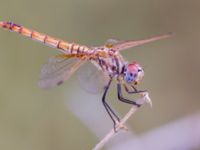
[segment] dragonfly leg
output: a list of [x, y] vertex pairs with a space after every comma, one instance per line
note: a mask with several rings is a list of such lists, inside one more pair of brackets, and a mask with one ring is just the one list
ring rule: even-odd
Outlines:
[[[126, 103], [130, 104], [135, 105], [138, 107], [142, 106], [141, 105], [136, 103], [135, 101], [129, 100], [123, 97], [121, 88], [121, 84], [118, 83], [117, 86], [118, 95], [118, 99], [123, 102]], [[129, 94], [136, 94], [141, 92], [136, 90], [134, 91], [133, 91]], [[128, 94], [130, 92], [129, 90]], [[126, 91], [126, 88], [125, 89]]]
[[102, 102], [107, 112], [112, 120], [114, 124], [114, 129], [116, 132], [116, 121], [120, 122], [120, 119], [119, 118], [112, 109], [106, 101], [106, 96], [109, 88], [112, 81], [112, 78], [111, 78], [108, 83], [106, 87], [105, 86], [105, 90], [102, 98]]
[[133, 86], [130, 87], [134, 90], [132, 91], [131, 92], [125, 84], [123, 85], [126, 92], [130, 94], [135, 94], [147, 92], [146, 90], [137, 90], [137, 88]]

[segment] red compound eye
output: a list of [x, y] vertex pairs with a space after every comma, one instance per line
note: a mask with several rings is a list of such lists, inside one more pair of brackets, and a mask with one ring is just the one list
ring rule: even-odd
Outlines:
[[144, 75], [144, 73], [142, 69], [138, 63], [134, 61], [132, 63], [128, 64], [124, 72], [124, 80], [129, 83], [135, 83], [133, 84], [139, 83], [142, 79]]
[[139, 66], [135, 61], [129, 64], [128, 65], [127, 69], [129, 70], [127, 71], [133, 74], [136, 74], [138, 71], [138, 66]]

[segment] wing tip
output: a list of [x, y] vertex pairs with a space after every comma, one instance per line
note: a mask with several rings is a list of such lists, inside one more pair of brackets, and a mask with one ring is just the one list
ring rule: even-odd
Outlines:
[[51, 83], [47, 81], [41, 80], [38, 81], [38, 86], [42, 89], [48, 89], [52, 88], [56, 86], [58, 86], [64, 83], [64, 80], [60, 80], [54, 84], [55, 83]]

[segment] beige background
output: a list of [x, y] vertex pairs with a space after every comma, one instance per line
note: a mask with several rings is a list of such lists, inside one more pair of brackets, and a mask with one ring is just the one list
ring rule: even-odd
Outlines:
[[[200, 107], [199, 90], [200, 60], [199, 62], [200, 50], [199, 40], [200, 36], [200, 2], [196, 0], [185, 1], [179, 0], [125, 0], [121, 1], [113, 0], [44, 0], [28, 0], [8, 1], [0, 0], [0, 19], [14, 22], [38, 31], [69, 41], [93, 46], [96, 45], [101, 45], [109, 38], [114, 37], [122, 39], [138, 39], [162, 33], [173, 32], [174, 36], [172, 38], [156, 42], [125, 51], [122, 54], [129, 60], [136, 60], [145, 68], [145, 79], [139, 88], [148, 90], [153, 101], [153, 109], [144, 106], [129, 122], [130, 127], [138, 134], [144, 133], [150, 130], [198, 111]], [[0, 30], [0, 119], [0, 149], [5, 150], [43, 150], [90, 149], [98, 141], [88, 128], [81, 123], [69, 110], [64, 103], [67, 103], [66, 95], [78, 95], [80, 100], [80, 105], [76, 106], [81, 108], [81, 103], [87, 103], [88, 97], [84, 97], [79, 94], [85, 92], [80, 89], [75, 77], [72, 78], [62, 86], [49, 90], [43, 90], [37, 87], [37, 81], [41, 66], [46, 61], [48, 57], [58, 53], [57, 51], [13, 33], [8, 32], [4, 30]], [[128, 106], [115, 101], [116, 95], [115, 88], [110, 93], [110, 99], [113, 99], [112, 104], [122, 115], [128, 110]], [[94, 101], [100, 101], [100, 97]], [[102, 117], [108, 117], [106, 114]], [[94, 114], [96, 110], [94, 107]]]

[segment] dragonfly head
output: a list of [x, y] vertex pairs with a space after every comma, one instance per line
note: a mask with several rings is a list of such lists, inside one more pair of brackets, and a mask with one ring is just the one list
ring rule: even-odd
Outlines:
[[144, 76], [144, 72], [142, 68], [137, 62], [133, 61], [132, 63], [127, 64], [124, 68], [123, 76], [125, 81], [129, 84], [137, 85], [142, 80]]

